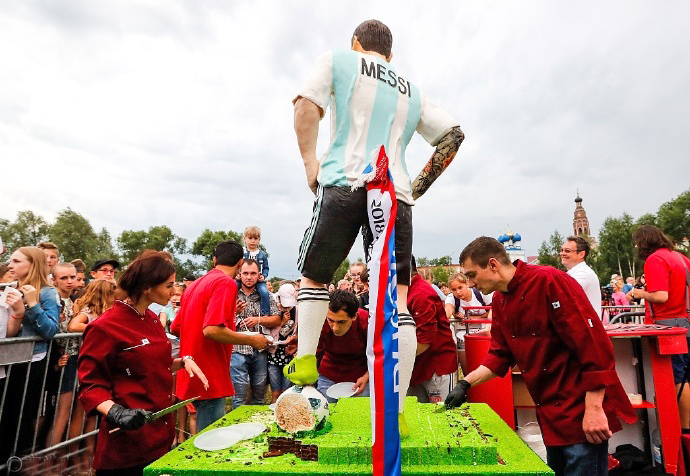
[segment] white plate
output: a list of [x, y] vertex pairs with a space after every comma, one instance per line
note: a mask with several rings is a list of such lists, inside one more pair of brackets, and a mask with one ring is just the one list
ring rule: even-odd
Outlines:
[[355, 383], [351, 382], [343, 382], [332, 385], [327, 391], [326, 394], [331, 398], [336, 399], [350, 397], [354, 395], [356, 391], [351, 389], [354, 387]]
[[[260, 333], [255, 331], [237, 331], [238, 335], [239, 334], [250, 336], [253, 336], [260, 335]], [[265, 335], [264, 333], [264, 337], [270, 342], [273, 342], [273, 337], [269, 335]]]
[[274, 411], [275, 411], [276, 405], [277, 404], [273, 403], [269, 405], [268, 406], [269, 410]]
[[257, 422], [247, 422], [245, 423], [235, 424], [228, 427], [227, 428], [237, 429], [243, 433], [243, 440], [251, 439], [256, 437], [263, 433], [267, 428], [264, 424]]
[[237, 443], [242, 440], [244, 434], [241, 430], [228, 427], [213, 429], [199, 435], [194, 440], [194, 446], [202, 450], [211, 451], [219, 450], [227, 448]]

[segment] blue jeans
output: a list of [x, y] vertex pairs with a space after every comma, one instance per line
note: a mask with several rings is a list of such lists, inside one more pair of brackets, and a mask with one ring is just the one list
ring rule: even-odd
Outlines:
[[564, 446], [547, 446], [547, 464], [555, 472], [556, 476], [577, 476], [581, 475], [594, 476], [603, 476], [608, 475], [608, 441], [600, 444], [582, 443]]
[[[322, 375], [319, 375], [317, 383], [317, 390], [323, 394], [327, 399], [329, 403], [335, 403], [339, 400], [329, 397], [326, 393], [328, 389], [336, 383]], [[358, 397], [366, 397], [370, 396], [369, 390], [369, 386], [368, 382], [362, 393], [359, 394]]]
[[254, 350], [252, 354], [248, 355], [241, 354], [237, 352], [233, 352], [231, 360], [230, 373], [235, 393], [232, 399], [232, 405], [234, 409], [244, 404], [247, 396], [247, 388], [250, 383], [252, 393], [251, 404], [264, 404], [264, 399], [267, 380], [267, 355], [265, 351], [261, 352]]
[[197, 431], [199, 432], [225, 415], [225, 398], [221, 397], [221, 398], [202, 400], [197, 400], [193, 402], [195, 408], [197, 413]]
[[276, 391], [285, 390], [293, 386], [292, 382], [284, 376], [283, 371], [283, 366], [269, 363], [268, 366], [268, 373], [270, 386], [272, 391]]

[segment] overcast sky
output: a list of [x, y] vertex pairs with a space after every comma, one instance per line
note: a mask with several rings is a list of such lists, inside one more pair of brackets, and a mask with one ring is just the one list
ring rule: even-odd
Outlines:
[[[87, 217], [96, 228], [106, 227], [115, 238], [123, 229], [143, 229], [164, 224], [192, 242], [204, 228], [242, 231], [249, 223], [261, 226], [273, 276], [296, 277], [296, 252], [310, 218], [312, 201], [293, 132], [291, 99], [320, 53], [333, 48], [348, 48], [353, 29], [364, 19], [379, 18], [393, 30], [394, 66], [458, 119], [467, 137], [452, 165], [414, 208], [414, 254], [431, 258], [452, 253], [455, 262], [462, 248], [478, 235], [498, 236], [509, 226], [521, 235], [529, 255], [557, 228], [564, 235], [571, 231], [576, 189], [580, 192], [595, 234], [606, 217], [627, 212], [636, 218], [683, 192], [690, 185], [690, 2], [583, 1], [426, 2], [407, 5], [399, 2], [247, 1], [24, 1], [0, 5], [0, 162], [2, 170], [0, 217], [14, 220], [18, 211], [29, 209], [52, 221], [59, 210], [69, 207]], [[416, 135], [407, 151], [408, 168], [414, 176], [428, 159], [433, 149]], [[328, 129], [323, 121], [318, 151], [327, 147]], [[357, 247], [350, 258], [364, 256]]]

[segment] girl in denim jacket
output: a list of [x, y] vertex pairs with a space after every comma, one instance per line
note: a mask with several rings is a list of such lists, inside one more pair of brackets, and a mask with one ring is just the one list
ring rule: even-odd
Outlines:
[[[10, 454], [24, 454], [31, 451], [32, 447], [39, 445], [37, 441], [41, 428], [36, 428], [35, 421], [39, 415], [40, 402], [44, 400], [41, 390], [46, 391], [43, 379], [47, 363], [48, 342], [58, 331], [58, 322], [60, 311], [60, 299], [57, 290], [48, 283], [49, 272], [44, 252], [36, 247], [21, 247], [11, 255], [9, 266], [13, 279], [18, 280], [18, 290], [22, 293], [24, 306], [15, 310], [11, 318], [21, 321], [20, 337], [38, 336], [42, 339], [34, 343], [31, 361], [12, 365], [12, 370], [7, 386], [7, 394], [0, 427], [0, 461], [5, 461]], [[15, 432], [20, 432], [16, 450], [13, 451]], [[23, 403], [21, 423], [18, 417]], [[28, 379], [27, 391], [24, 396], [24, 388]]]

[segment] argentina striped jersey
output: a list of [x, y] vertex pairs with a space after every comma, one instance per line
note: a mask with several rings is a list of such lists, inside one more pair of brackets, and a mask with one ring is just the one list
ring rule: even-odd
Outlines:
[[325, 187], [350, 185], [360, 177], [365, 167], [372, 162], [372, 153], [383, 144], [389, 159], [389, 169], [393, 177], [397, 199], [413, 206], [410, 179], [405, 162], [405, 150], [415, 130], [434, 147], [458, 123], [446, 112], [434, 104], [412, 83], [393, 68], [391, 64], [378, 57], [349, 50], [325, 52], [318, 60], [317, 64], [299, 90], [297, 98], [304, 97], [320, 107], [323, 113], [331, 106], [330, 143], [327, 151], [320, 159], [318, 182]]

